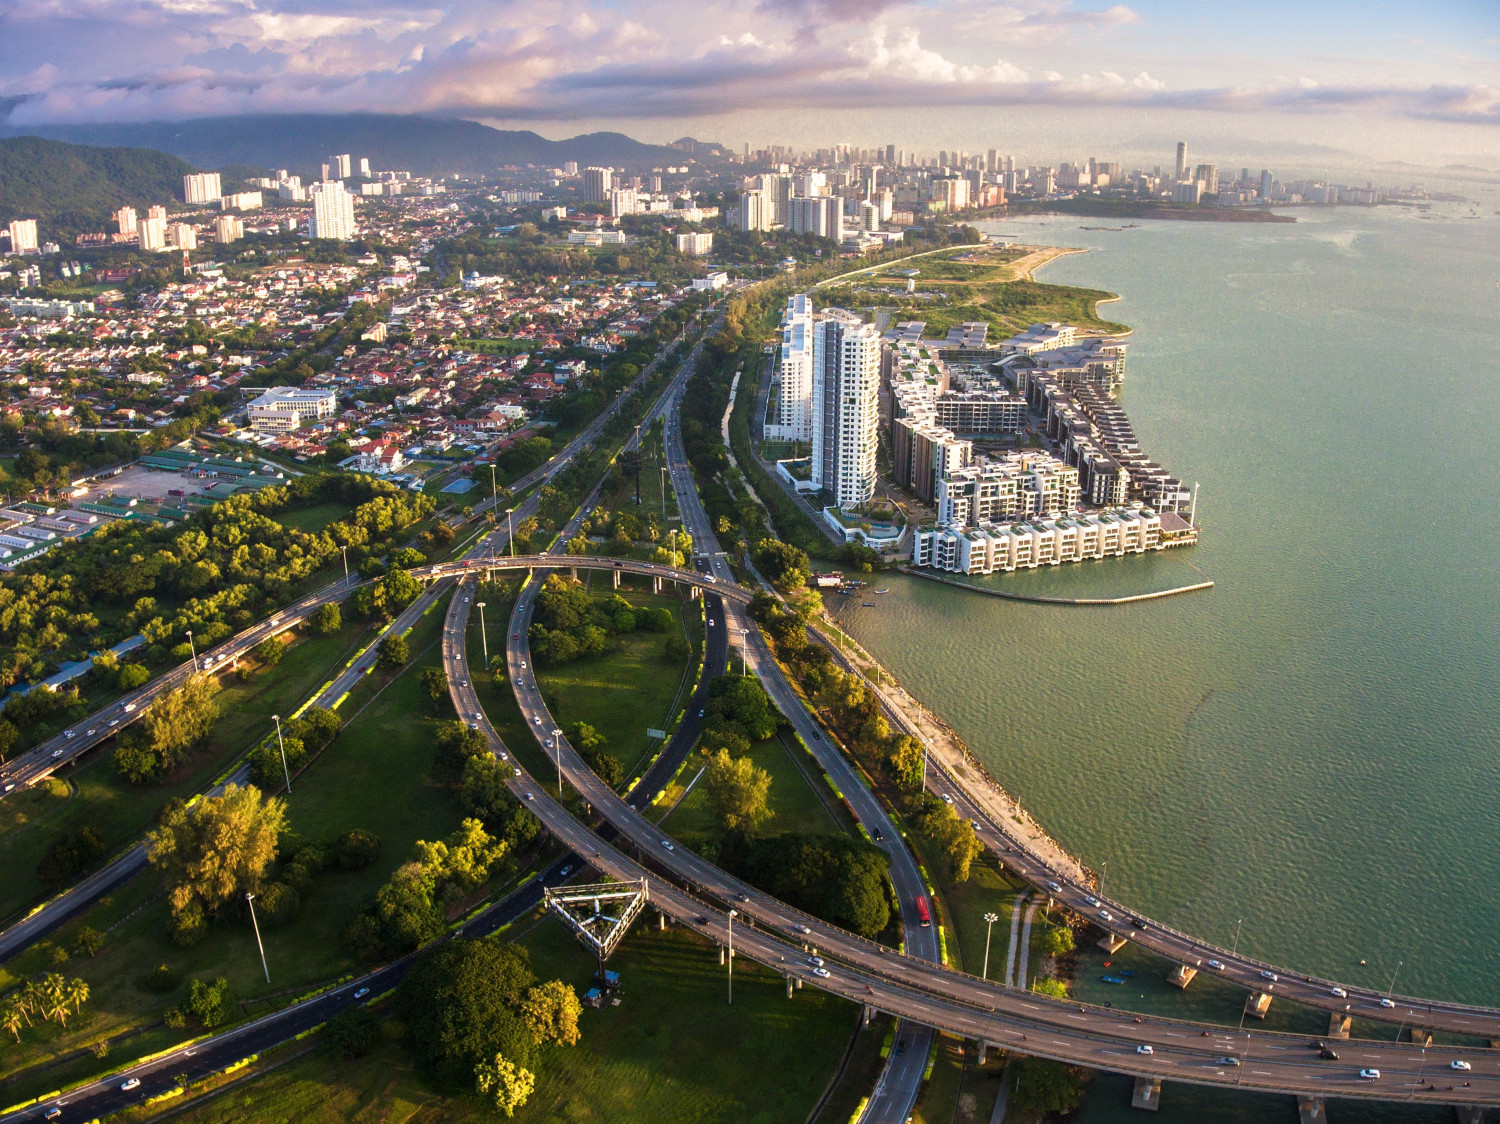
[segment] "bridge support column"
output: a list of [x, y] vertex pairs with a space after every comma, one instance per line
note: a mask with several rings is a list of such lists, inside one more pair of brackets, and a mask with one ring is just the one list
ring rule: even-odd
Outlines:
[[978, 1065], [982, 1067], [986, 1061], [988, 1043], [982, 1039], [978, 1041], [978, 1050], [977, 1055], [978, 1061]]
[[1455, 1106], [1454, 1111], [1459, 1124], [1484, 1124], [1485, 1118], [1485, 1108], [1477, 1106]]
[[795, 987], [799, 990], [803, 988], [805, 982], [800, 978], [795, 979]]
[[1407, 1033], [1410, 1041], [1423, 1047], [1428, 1046], [1432, 1044], [1432, 1034], [1429, 1029], [1415, 1026], [1407, 1027]]
[[1184, 965], [1177, 965], [1168, 977], [1168, 982], [1181, 989], [1186, 989], [1197, 973], [1197, 969]]
[[576, 566], [570, 567], [570, 574], [571, 578], [574, 582], [578, 582], [578, 571]]
[[1138, 1077], [1135, 1082], [1131, 1101], [1132, 1107], [1153, 1112], [1158, 1111], [1160, 1106], [1161, 1080], [1156, 1078]]
[[718, 951], [719, 965], [725, 965], [725, 956], [726, 950], [723, 944], [717, 945]]
[[870, 1005], [866, 1004], [863, 1008], [863, 1025], [868, 1026], [872, 1019], [874, 1010]]
[[1314, 1096], [1298, 1095], [1296, 1099], [1300, 1124], [1326, 1124], [1326, 1105], [1323, 1098]]
[[787, 998], [789, 999], [793, 998], [794, 986], [793, 977], [789, 976], [786, 979], [786, 984]]
[[653, 594], [660, 594], [662, 591], [662, 578], [658, 575], [653, 575]]
[[1259, 1019], [1264, 1019], [1271, 1003], [1273, 997], [1267, 992], [1254, 991], [1247, 998], [1244, 1009], [1246, 1015]]
[[694, 585], [689, 587], [690, 591], [689, 596], [691, 600], [700, 599], [702, 595], [701, 587]]
[[621, 570], [612, 570], [613, 584], [613, 588], [617, 590], [620, 588], [621, 582]]
[[1352, 1016], [1333, 1013], [1330, 1017], [1329, 1029], [1327, 1035], [1330, 1039], [1349, 1040], [1352, 1022]]
[[1127, 940], [1117, 934], [1110, 933], [1097, 942], [1098, 946], [1105, 951], [1112, 954], [1116, 952], [1126, 944]]
[[659, 925], [659, 931], [665, 931], [667, 927], [667, 918], [665, 912], [661, 911], [658, 911]]

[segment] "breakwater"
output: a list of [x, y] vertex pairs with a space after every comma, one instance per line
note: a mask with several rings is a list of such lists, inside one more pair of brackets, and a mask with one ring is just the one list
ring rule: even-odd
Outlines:
[[1215, 582], [1207, 580], [1166, 590], [1108, 598], [1073, 598], [1046, 596], [1020, 593], [976, 585], [914, 567], [902, 566], [897, 570], [911, 576], [993, 597], [1036, 603], [1067, 606], [1093, 606], [1118, 605], [1153, 600], [1212, 588]]

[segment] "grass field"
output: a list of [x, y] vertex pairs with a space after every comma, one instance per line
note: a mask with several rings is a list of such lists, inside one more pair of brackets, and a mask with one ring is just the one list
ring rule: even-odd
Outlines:
[[[792, 832], [837, 834], [845, 830], [839, 818], [830, 808], [835, 799], [818, 776], [816, 780], [822, 794], [798, 767], [787, 748], [778, 738], [754, 743], [748, 756], [772, 776], [770, 799], [773, 816], [761, 829], [761, 834], [780, 834]], [[714, 833], [713, 821], [700, 782], [662, 822], [675, 837], [691, 845]], [[693, 754], [679, 781], [685, 786], [706, 762], [700, 754]]]
[[[742, 959], [736, 963], [734, 1007], [724, 1003], [724, 971], [709, 945], [677, 929], [659, 932], [642, 919], [610, 963], [623, 979], [620, 1006], [583, 1011], [581, 1044], [570, 1048], [550, 1047], [538, 1068], [536, 1093], [514, 1118], [524, 1124], [558, 1121], [580, 1124], [774, 1124], [803, 1121], [830, 1079], [859, 1018], [857, 1007], [808, 987], [788, 1001], [781, 978]], [[270, 1073], [264, 1078], [178, 1117], [194, 1124], [365, 1121], [469, 1122], [501, 1119], [475, 1098], [444, 1099], [429, 1090], [410, 1068], [394, 1034], [373, 1055], [341, 1062], [322, 1049]], [[523, 936], [538, 976], [564, 978], [582, 991], [595, 965], [558, 923], [549, 919]]]
[[[417, 679], [421, 668], [433, 663], [443, 616], [440, 604], [411, 633], [414, 661], [389, 681], [357, 717], [348, 713], [342, 734], [295, 780], [288, 813], [290, 829], [311, 840], [332, 837], [357, 826], [377, 833], [384, 843], [376, 864], [362, 871], [326, 870], [304, 892], [303, 910], [289, 925], [262, 929], [273, 984], [266, 985], [249, 923], [233, 919], [218, 922], [201, 945], [180, 949], [166, 938], [167, 907], [158, 876], [145, 874], [88, 913], [81, 921], [107, 933], [108, 945], [94, 958], [65, 968], [87, 980], [93, 992], [83, 1019], [74, 1021], [67, 1034], [31, 1032], [20, 1045], [0, 1046], [0, 1074], [51, 1060], [106, 1037], [151, 1028], [165, 1008], [183, 1000], [189, 978], [225, 975], [242, 1001], [295, 994], [355, 966], [342, 948], [341, 933], [365, 900], [411, 853], [416, 839], [439, 839], [458, 827], [459, 814], [454, 790], [434, 777], [433, 711]], [[0, 988], [15, 976], [47, 970], [54, 947], [70, 943], [74, 925], [56, 939], [37, 946], [0, 969]], [[156, 995], [144, 988], [144, 974], [161, 962], [172, 966], [184, 982], [174, 994]], [[43, 1085], [55, 1087], [55, 1073], [25, 1077], [14, 1089], [0, 1085], [0, 1100], [16, 1100]], [[166, 1032], [151, 1030], [116, 1049], [138, 1056]], [[86, 1073], [105, 1064], [86, 1054], [66, 1068]], [[180, 1038], [196, 1033], [191, 1028], [174, 1034]], [[266, 1008], [252, 1003], [249, 1013]]]
[[[288, 713], [345, 661], [364, 627], [353, 623], [330, 636], [312, 636], [293, 645], [277, 666], [263, 670], [245, 684], [228, 677], [217, 697], [221, 714], [205, 746], [196, 752], [190, 765], [160, 785], [133, 785], [120, 778], [111, 759], [112, 745], [108, 743], [89, 755], [81, 766], [64, 770], [58, 780], [75, 784], [77, 796], [48, 813], [36, 827], [0, 835], [0, 867], [11, 873], [0, 882], [0, 917], [7, 917], [43, 897], [47, 890], [34, 876], [35, 867], [52, 842], [63, 833], [95, 826], [110, 851], [141, 836], [165, 801], [176, 796], [185, 799], [204, 787], [226, 763], [245, 751], [270, 728], [272, 713]], [[8, 810], [14, 796], [4, 802]]]
[[961, 1039], [944, 1034], [938, 1037], [936, 1056], [931, 1077], [920, 1093], [911, 1118], [912, 1124], [988, 1124], [1003, 1080], [1004, 1060], [997, 1052], [992, 1052], [983, 1067], [978, 1066], [976, 1048]]
[[351, 504], [335, 501], [329, 501], [298, 510], [284, 513], [276, 516], [276, 521], [287, 527], [297, 529], [309, 533], [319, 532], [332, 523], [345, 518], [353, 509]]

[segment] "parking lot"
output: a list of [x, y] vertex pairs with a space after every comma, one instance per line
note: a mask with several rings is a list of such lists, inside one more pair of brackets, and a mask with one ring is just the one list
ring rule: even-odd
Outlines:
[[[179, 502], [186, 496], [206, 492], [214, 480], [200, 478], [182, 473], [155, 470], [136, 465], [128, 467], [119, 475], [89, 484], [89, 493], [73, 501], [100, 503], [115, 495], [136, 499], [144, 503], [162, 503], [173, 504]], [[182, 495], [169, 495], [170, 490], [181, 489]]]

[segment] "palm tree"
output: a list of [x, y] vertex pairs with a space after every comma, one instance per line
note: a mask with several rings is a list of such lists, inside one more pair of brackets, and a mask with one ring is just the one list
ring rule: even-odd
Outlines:
[[43, 978], [40, 988], [44, 1015], [47, 1019], [57, 1018], [64, 1027], [68, 1013], [68, 998], [66, 981], [59, 973], [47, 973]]
[[88, 983], [80, 978], [74, 978], [67, 985], [67, 998], [73, 1005], [76, 1014], [81, 1008], [81, 1004], [90, 997], [90, 989]]
[[13, 1033], [18, 1044], [20, 1040], [19, 1032], [24, 1020], [29, 1027], [29, 1019], [25, 1018], [24, 1005], [19, 995], [12, 995], [8, 1000], [4, 1008], [0, 1013], [0, 1027]]
[[42, 1006], [40, 989], [34, 981], [27, 980], [16, 998], [29, 1028], [32, 1024], [29, 1015], [33, 1012], [40, 1014]]

